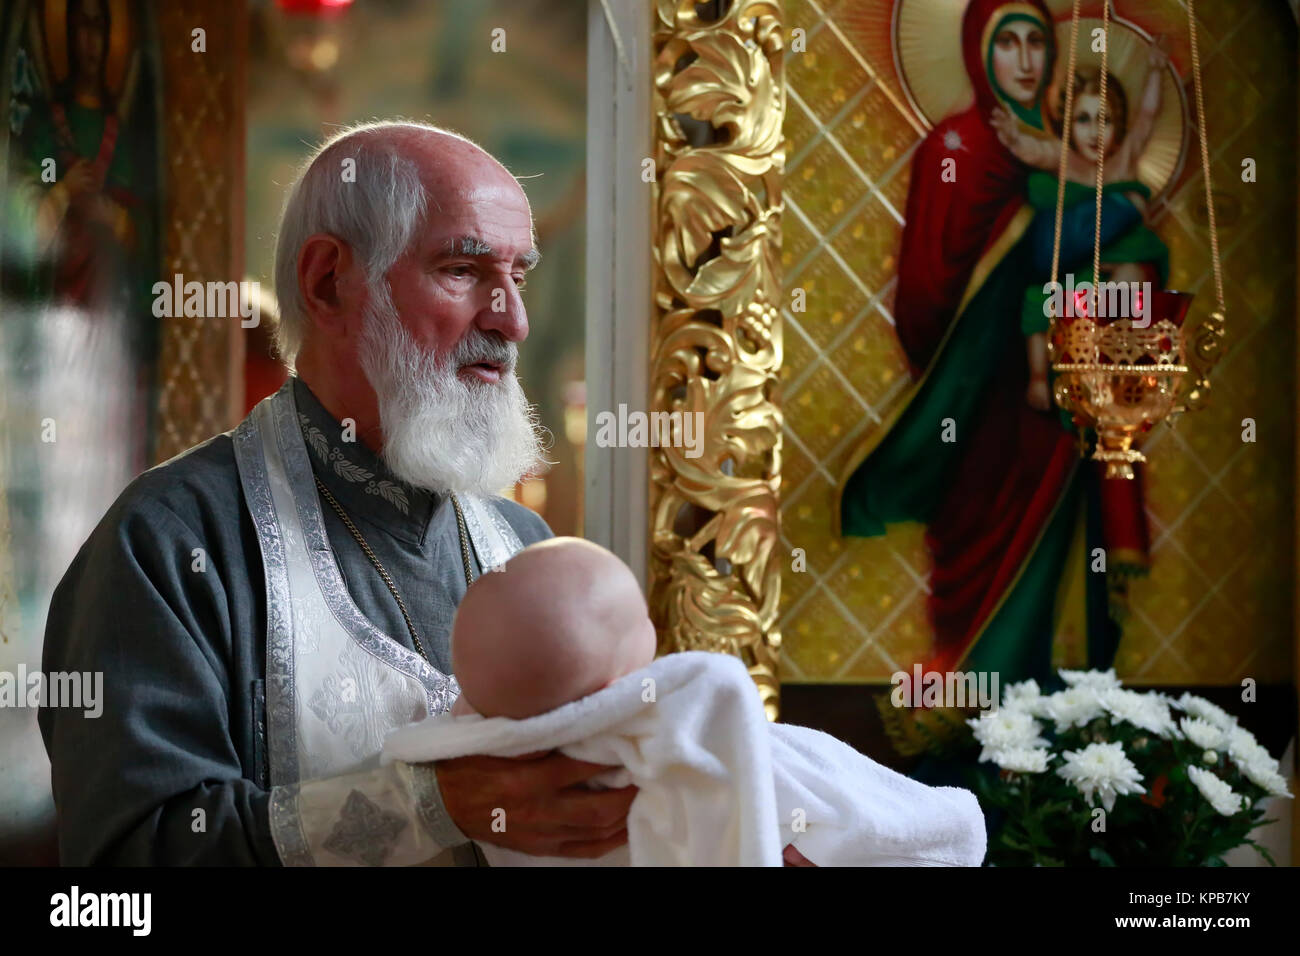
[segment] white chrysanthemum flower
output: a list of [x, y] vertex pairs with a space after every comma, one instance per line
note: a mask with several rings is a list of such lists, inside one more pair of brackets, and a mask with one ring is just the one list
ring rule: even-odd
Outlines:
[[1086, 687], [1100, 691], [1121, 688], [1121, 681], [1116, 677], [1113, 667], [1104, 672], [1095, 670], [1085, 671], [1077, 671], [1063, 670], [1059, 672], [1063, 681], [1071, 687]]
[[[1172, 712], [1172, 708], [1176, 706], [1176, 702], [1174, 698], [1169, 695], [1159, 691], [1152, 690], [1145, 693], [1144, 696], [1153, 702], [1153, 706], [1157, 705], [1162, 707], [1168, 713], [1173, 724], [1177, 727], [1177, 721]], [[1182, 736], [1180, 730], [1175, 736]]]
[[1009, 685], [1003, 689], [1003, 707], [1015, 707], [1036, 714], [1040, 713], [1039, 708], [1043, 699], [1037, 682], [1033, 678]]
[[1010, 750], [1029, 749], [1047, 745], [1047, 741], [1040, 736], [1041, 726], [1029, 712], [1015, 707], [1002, 706], [996, 711], [987, 711], [978, 718], [968, 719], [967, 723], [972, 729], [974, 737], [983, 747], [979, 760], [993, 759], [993, 754]]
[[1055, 722], [1055, 729], [1059, 733], [1076, 726], [1084, 726], [1094, 719], [1104, 714], [1104, 710], [1100, 702], [1099, 693], [1093, 688], [1085, 686], [1075, 686], [1041, 699], [1042, 714]]
[[1233, 791], [1229, 785], [1211, 772], [1196, 766], [1188, 766], [1187, 771], [1190, 779], [1205, 798], [1218, 813], [1225, 816], [1236, 815], [1242, 808], [1242, 797]]
[[1227, 732], [1237, 727], [1237, 719], [1211, 702], [1199, 696], [1185, 692], [1176, 702], [1177, 706], [1188, 713], [1212, 724]]
[[1180, 721], [1180, 726], [1188, 741], [1197, 747], [1205, 749], [1222, 749], [1226, 747], [1228, 742], [1227, 735], [1218, 727], [1202, 719], [1194, 717], [1183, 717]]
[[1287, 790], [1287, 779], [1279, 771], [1278, 762], [1271, 757], [1268, 751], [1261, 747], [1261, 753], [1254, 754], [1247, 760], [1240, 760], [1236, 757], [1232, 758], [1245, 779], [1269, 792], [1271, 796], [1279, 796], [1290, 797], [1292, 792]]
[[1017, 747], [992, 752], [990, 758], [996, 765], [1005, 770], [1020, 773], [1041, 773], [1046, 771], [1049, 758], [1049, 753], [1045, 748]]
[[1244, 728], [1238, 726], [1226, 731], [1226, 748], [1231, 758], [1238, 764], [1253, 762], [1271, 761], [1272, 758], [1267, 749], [1260, 745], [1254, 735]]
[[1118, 688], [1100, 691], [1099, 697], [1101, 705], [1114, 717], [1165, 738], [1181, 736], [1169, 710], [1166, 700], [1161, 695], [1143, 694]]
[[1094, 797], [1099, 797], [1105, 810], [1110, 813], [1118, 795], [1142, 793], [1146, 791], [1140, 784], [1143, 777], [1125, 753], [1120, 742], [1107, 743], [1092, 743], [1081, 750], [1064, 752], [1065, 765], [1057, 770], [1058, 775], [1074, 785], [1088, 801], [1090, 806], [1095, 806]]

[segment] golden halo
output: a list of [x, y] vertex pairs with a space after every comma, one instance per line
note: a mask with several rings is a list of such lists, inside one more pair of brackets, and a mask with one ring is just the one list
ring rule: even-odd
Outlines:
[[[896, 68], [904, 93], [927, 129], [973, 105], [975, 96], [966, 72], [961, 44], [961, 20], [969, 0], [898, 0], [893, 13], [893, 45]], [[1166, 69], [1162, 81], [1162, 104], [1152, 134], [1137, 164], [1137, 178], [1157, 195], [1176, 177], [1183, 161], [1188, 126], [1186, 94], [1172, 69]], [[1127, 98], [1130, 121], [1139, 107], [1151, 37], [1141, 27], [1120, 18], [1111, 17], [1109, 70], [1121, 83]], [[1052, 85], [1062, 81], [1068, 57], [1070, 22], [1068, 10], [1061, 20], [1062, 0], [1047, 0], [1056, 19], [1054, 25], [1058, 53], [1047, 95], [1051, 95]], [[1100, 55], [1091, 51], [1091, 30], [1102, 26], [1101, 18], [1080, 18], [1076, 69], [1100, 66]]]
[[[1152, 190], [1153, 197], [1165, 190], [1181, 168], [1188, 126], [1185, 91], [1171, 68], [1166, 68], [1162, 74], [1161, 105], [1151, 135], [1136, 164], [1137, 179]], [[1127, 102], [1128, 121], [1130, 126], [1140, 107], [1147, 66], [1147, 58], [1152, 38], [1139, 27], [1126, 21], [1111, 19], [1108, 72], [1121, 83]], [[1101, 67], [1101, 54], [1092, 52], [1092, 31], [1103, 27], [1101, 18], [1081, 18], [1078, 37], [1076, 72]], [[1063, 90], [1068, 54], [1070, 23], [1068, 19], [1056, 25], [1057, 45], [1062, 51], [1047, 95], [1053, 95], [1058, 83]]]
[[[105, 79], [109, 92], [115, 97], [122, 93], [131, 55], [135, 46], [134, 25], [129, 0], [107, 0], [110, 24], [105, 53]], [[55, 84], [61, 84], [67, 79], [69, 70], [69, 52], [67, 48], [67, 0], [43, 0], [40, 21], [51, 77]]]
[[973, 105], [974, 95], [964, 64], [961, 41], [962, 18], [969, 0], [898, 0], [894, 8], [893, 27], [894, 56], [901, 85], [915, 111], [928, 128]]

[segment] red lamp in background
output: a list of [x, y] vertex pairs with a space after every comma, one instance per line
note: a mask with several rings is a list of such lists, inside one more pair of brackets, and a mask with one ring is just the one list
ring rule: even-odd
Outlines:
[[285, 13], [291, 15], [324, 18], [336, 16], [343, 12], [352, 5], [353, 0], [276, 0], [276, 6]]
[[[290, 37], [286, 45], [286, 56], [292, 67], [309, 76], [325, 75], [337, 64], [340, 53], [340, 43], [334, 22], [351, 8], [353, 0], [276, 0], [276, 6], [286, 17], [289, 22]], [[324, 97], [329, 104], [333, 96], [328, 94]]]

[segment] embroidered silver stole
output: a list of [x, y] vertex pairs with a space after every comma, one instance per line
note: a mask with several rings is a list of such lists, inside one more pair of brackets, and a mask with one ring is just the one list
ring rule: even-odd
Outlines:
[[[432, 802], [428, 778], [402, 763], [378, 766], [384, 736], [397, 727], [447, 711], [460, 692], [455, 680], [378, 629], [365, 617], [350, 596], [329, 543], [290, 380], [278, 393], [262, 401], [232, 435], [243, 492], [258, 536], [267, 592], [266, 735], [271, 787], [271, 830], [284, 865], [400, 865], [426, 862], [440, 853], [426, 826]], [[482, 569], [500, 566], [523, 545], [492, 503], [476, 496], [458, 495], [472, 545]], [[450, 853], [442, 853], [437, 862], [450, 863]]]

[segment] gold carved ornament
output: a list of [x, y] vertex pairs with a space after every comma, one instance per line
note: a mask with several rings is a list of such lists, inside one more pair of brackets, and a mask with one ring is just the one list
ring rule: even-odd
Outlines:
[[781, 7], [777, 0], [734, 0], [709, 20], [710, 5], [657, 0], [654, 38], [655, 193], [654, 290], [656, 313], [651, 342], [651, 412], [682, 413], [703, 424], [701, 450], [662, 446], [651, 449], [651, 612], [659, 633], [659, 651], [706, 650], [740, 656], [755, 681], [770, 719], [777, 714], [779, 633], [776, 627], [780, 588], [778, 497], [782, 422], [777, 393], [782, 347], [779, 307], [781, 185], [785, 154], [782, 133], [785, 104]]

